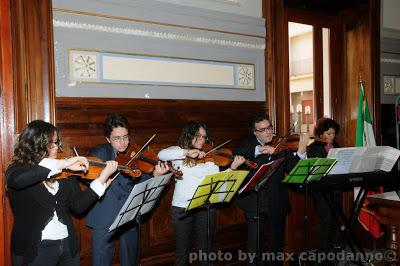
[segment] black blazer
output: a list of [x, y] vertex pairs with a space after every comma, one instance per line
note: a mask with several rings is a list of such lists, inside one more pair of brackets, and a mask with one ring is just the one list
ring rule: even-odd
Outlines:
[[[104, 195], [97, 201], [93, 208], [90, 209], [87, 219], [87, 225], [92, 228], [103, 229], [111, 226], [128, 197], [133, 188], [137, 182], [128, 175], [120, 173], [111, 184]], [[98, 144], [90, 153], [89, 156], [94, 156], [106, 161], [111, 160], [115, 160], [116, 156], [115, 152], [110, 143]], [[146, 174], [141, 175], [139, 183], [152, 177], [152, 175]]]
[[[90, 209], [87, 219], [87, 225], [93, 228], [108, 228], [112, 224], [116, 217], [129, 195], [135, 184], [132, 178], [121, 173], [116, 178], [111, 184], [102, 198], [97, 201], [93, 208]], [[99, 158], [105, 161], [111, 160], [115, 160], [116, 156], [115, 151], [109, 143], [96, 145], [95, 149], [90, 152], [89, 156], [94, 156]]]
[[[322, 158], [326, 158], [328, 154], [325, 149], [325, 147], [324, 149], [325, 143], [318, 141], [314, 141], [314, 142], [310, 144], [307, 148], [307, 157], [310, 158], [317, 158], [315, 157]], [[335, 142], [332, 143], [334, 148], [338, 148], [340, 146]]]
[[46, 179], [50, 171], [49, 169], [38, 165], [31, 165], [13, 164], [6, 170], [6, 179], [8, 192], [14, 215], [14, 222], [11, 241], [11, 249], [13, 253], [18, 256], [23, 256], [23, 265], [26, 265], [34, 259], [37, 255], [37, 247], [41, 240], [41, 233], [52, 217], [55, 210], [60, 221], [67, 226], [68, 232], [68, 239], [72, 256], [78, 252], [78, 248], [76, 232], [72, 221], [71, 212], [81, 213], [97, 200], [98, 196], [91, 188], [84, 191], [80, 190], [76, 177], [72, 177], [67, 179], [59, 180], [59, 190], [54, 196], [47, 190], [42, 181]]
[[[256, 157], [255, 156], [255, 147], [260, 145], [255, 135], [249, 135], [247, 138], [243, 139], [238, 147], [233, 151], [237, 155], [241, 155], [248, 159], [261, 165], [280, 158], [286, 158], [280, 166], [275, 172], [265, 186], [259, 193], [260, 201], [260, 211], [264, 212], [268, 211], [273, 214], [282, 215], [286, 215], [290, 208], [287, 187], [281, 183], [285, 176], [285, 173], [289, 173], [300, 159], [297, 155], [295, 156], [292, 151], [284, 150], [271, 156], [266, 154], [262, 154]], [[257, 205], [256, 194], [255, 192], [250, 192], [239, 198], [239, 206], [249, 212], [256, 212]], [[253, 169], [246, 178], [245, 183], [255, 172]]]

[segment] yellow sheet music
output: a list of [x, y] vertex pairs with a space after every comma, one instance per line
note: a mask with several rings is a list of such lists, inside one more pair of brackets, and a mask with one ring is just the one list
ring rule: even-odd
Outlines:
[[232, 198], [237, 192], [240, 186], [249, 172], [250, 171], [236, 170], [234, 171], [226, 171], [206, 176], [196, 190], [190, 201], [188, 206], [186, 210], [190, 210], [196, 208], [204, 206], [208, 199], [211, 204], [223, 202], [229, 202]]

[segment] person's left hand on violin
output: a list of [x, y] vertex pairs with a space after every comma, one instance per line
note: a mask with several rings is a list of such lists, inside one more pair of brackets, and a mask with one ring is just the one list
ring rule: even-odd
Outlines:
[[99, 180], [104, 186], [105, 184], [106, 188], [110, 185], [115, 178], [116, 176], [115, 177], [110, 179], [109, 177], [115, 172], [117, 171], [118, 163], [119, 162], [113, 161], [107, 161], [106, 163], [106, 167], [101, 171], [100, 176], [96, 179]]
[[302, 133], [304, 134], [300, 134], [300, 137], [298, 147], [297, 153], [300, 154], [305, 154], [306, 152], [307, 146], [310, 140], [310, 137], [308, 133]]
[[234, 159], [231, 164], [230, 168], [233, 170], [235, 170], [241, 165], [245, 162], [245, 158], [242, 156], [236, 155], [234, 158]]
[[193, 159], [197, 158], [200, 159], [204, 158], [206, 155], [206, 153], [205, 152], [198, 149], [186, 149], [188, 150], [184, 150], [184, 155]]
[[165, 162], [161, 162], [159, 161], [157, 165], [156, 164], [153, 172], [153, 174], [155, 177], [160, 176], [168, 172], [169, 171], [169, 167], [167, 163]]
[[76, 157], [72, 157], [64, 159], [57, 160], [57, 168], [61, 170], [62, 169], [66, 169], [74, 171], [86, 171], [89, 167], [89, 163], [86, 157], [78, 156], [74, 156]]

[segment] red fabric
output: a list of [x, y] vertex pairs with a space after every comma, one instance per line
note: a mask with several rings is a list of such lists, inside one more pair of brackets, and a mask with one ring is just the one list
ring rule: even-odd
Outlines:
[[[369, 205], [368, 197], [366, 197], [363, 203], [363, 206], [360, 212], [358, 219], [361, 224], [371, 235], [377, 239], [383, 235], [383, 231], [381, 229], [381, 224], [379, 221], [380, 216], [379, 215], [376, 211], [370, 208], [369, 209], [368, 203]], [[384, 191], [383, 187], [379, 187], [376, 191], [370, 191], [369, 190], [368, 195], [383, 193]]]

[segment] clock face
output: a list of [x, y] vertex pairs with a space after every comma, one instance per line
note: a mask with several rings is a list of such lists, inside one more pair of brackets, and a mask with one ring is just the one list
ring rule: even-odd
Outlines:
[[81, 54], [75, 53], [73, 54], [72, 55], [72, 75], [74, 79], [82, 80], [96, 80], [97, 78], [97, 60], [96, 55], [90, 54]]
[[237, 82], [240, 87], [247, 88], [254, 88], [254, 71], [253, 67], [249, 66], [239, 66], [237, 69]]

